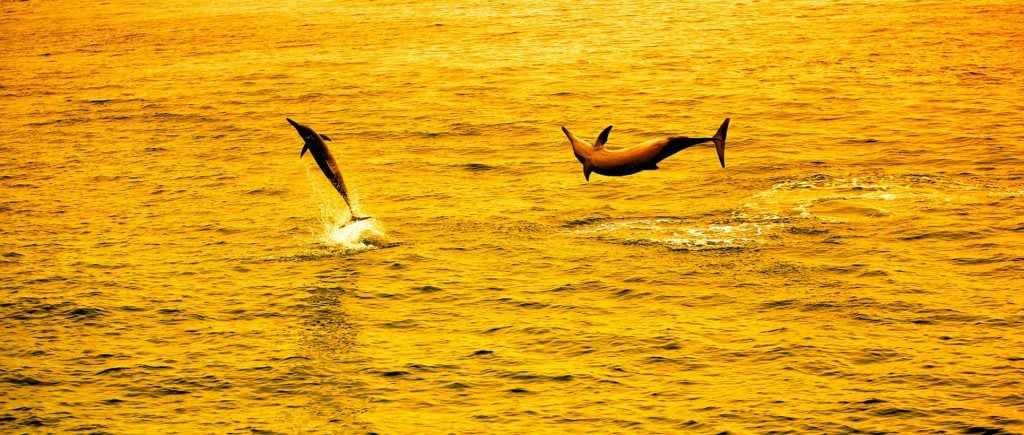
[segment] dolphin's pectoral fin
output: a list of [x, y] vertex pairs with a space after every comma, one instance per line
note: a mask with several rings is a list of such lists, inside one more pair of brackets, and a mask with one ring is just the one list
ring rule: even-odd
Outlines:
[[601, 132], [594, 145], [594, 148], [599, 148], [604, 146], [607, 141], [610, 131], [614, 127], [610, 125], [605, 129]]
[[588, 162], [584, 162], [583, 167], [583, 169], [586, 181], [588, 181], [593, 169], [593, 166]]
[[326, 135], [324, 134], [319, 134], [321, 138], [327, 141], [334, 141]]
[[661, 169], [656, 165], [658, 164], [651, 164], [643, 168], [645, 170], [656, 170]]
[[302, 151], [300, 153], [300, 158], [304, 156], [305, 153], [308, 149], [308, 144], [304, 144]]

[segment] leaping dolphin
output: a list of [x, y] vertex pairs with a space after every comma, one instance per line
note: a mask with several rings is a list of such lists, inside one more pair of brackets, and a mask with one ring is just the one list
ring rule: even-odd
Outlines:
[[621, 176], [633, 174], [645, 170], [659, 170], [657, 164], [663, 160], [686, 148], [702, 143], [713, 142], [722, 167], [725, 168], [724, 155], [727, 131], [730, 119], [726, 118], [714, 136], [709, 138], [671, 137], [651, 140], [629, 148], [621, 149], [609, 149], [605, 147], [612, 126], [608, 126], [599, 136], [594, 145], [578, 138], [563, 126], [562, 130], [570, 141], [575, 156], [583, 166], [584, 175], [587, 181], [592, 172], [608, 176]]
[[327, 178], [341, 195], [349, 209], [352, 221], [367, 220], [370, 216], [356, 216], [349, 199], [348, 191], [340, 171], [336, 162], [326, 145], [325, 140], [332, 141], [328, 136], [316, 132], [311, 128], [298, 123], [289, 118], [285, 118], [297, 131], [304, 141], [304, 145], [300, 155], [300, 159], [308, 150], [324, 174]]

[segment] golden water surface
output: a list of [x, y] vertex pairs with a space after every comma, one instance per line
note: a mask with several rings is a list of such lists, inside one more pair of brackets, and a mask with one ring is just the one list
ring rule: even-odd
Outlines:
[[[363, 0], [333, 1], [106, 2], [27, 0], [0, 5], [0, 433], [84, 433], [952, 433], [1024, 433], [1024, 129], [1024, 4], [1011, 0], [917, 1], [462, 1]], [[691, 148], [638, 175], [585, 179], [560, 126], [590, 140], [614, 123], [608, 146], [627, 146], [664, 135], [710, 136], [725, 117], [732, 118], [724, 170], [710, 145]], [[347, 209], [316, 167], [285, 116], [324, 132], [360, 209], [375, 218], [346, 226]]]

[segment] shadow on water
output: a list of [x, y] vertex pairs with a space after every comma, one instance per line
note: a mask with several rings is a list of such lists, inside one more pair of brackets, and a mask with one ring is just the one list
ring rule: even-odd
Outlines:
[[[343, 428], [356, 428], [364, 432], [370, 429], [361, 419], [369, 407], [365, 383], [357, 377], [335, 376], [344, 366], [362, 358], [362, 350], [356, 345], [362, 326], [353, 319], [347, 306], [353, 294], [358, 293], [358, 271], [345, 258], [355, 254], [380, 247], [368, 242], [366, 247], [350, 245], [365, 242], [361, 235], [373, 225], [363, 220], [356, 229], [350, 229], [352, 238], [341, 239], [349, 244], [320, 242], [312, 251], [264, 261], [306, 263], [301, 265], [282, 265], [273, 267], [289, 269], [304, 277], [296, 290], [296, 297], [288, 308], [294, 314], [292, 327], [295, 332], [292, 338], [296, 350], [281, 363], [289, 370], [276, 380], [282, 381], [275, 393], [284, 395], [283, 400], [298, 400], [301, 406], [283, 413], [275, 424], [285, 424], [294, 432], [308, 431], [329, 432]], [[264, 428], [254, 427], [251, 431], [256, 432]]]

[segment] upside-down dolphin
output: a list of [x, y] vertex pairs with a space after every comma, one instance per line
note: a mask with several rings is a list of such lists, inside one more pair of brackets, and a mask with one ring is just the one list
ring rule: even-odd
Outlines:
[[311, 128], [287, 118], [286, 119], [297, 131], [304, 141], [304, 145], [300, 154], [300, 158], [305, 154], [308, 149], [319, 167], [327, 178], [341, 195], [349, 209], [352, 221], [368, 219], [368, 216], [356, 216], [351, 204], [348, 192], [341, 173], [335, 160], [326, 145], [325, 140], [331, 141], [330, 137], [318, 133]]
[[714, 137], [692, 138], [683, 136], [654, 139], [629, 148], [621, 149], [609, 149], [605, 147], [612, 126], [608, 126], [599, 136], [594, 145], [578, 138], [563, 126], [562, 130], [570, 141], [575, 156], [583, 166], [584, 175], [587, 181], [592, 172], [608, 176], [621, 176], [633, 174], [645, 170], [659, 170], [657, 164], [663, 160], [688, 147], [707, 142], [714, 142], [718, 157], [723, 168], [725, 167], [724, 156], [727, 131], [730, 119], [726, 117]]

